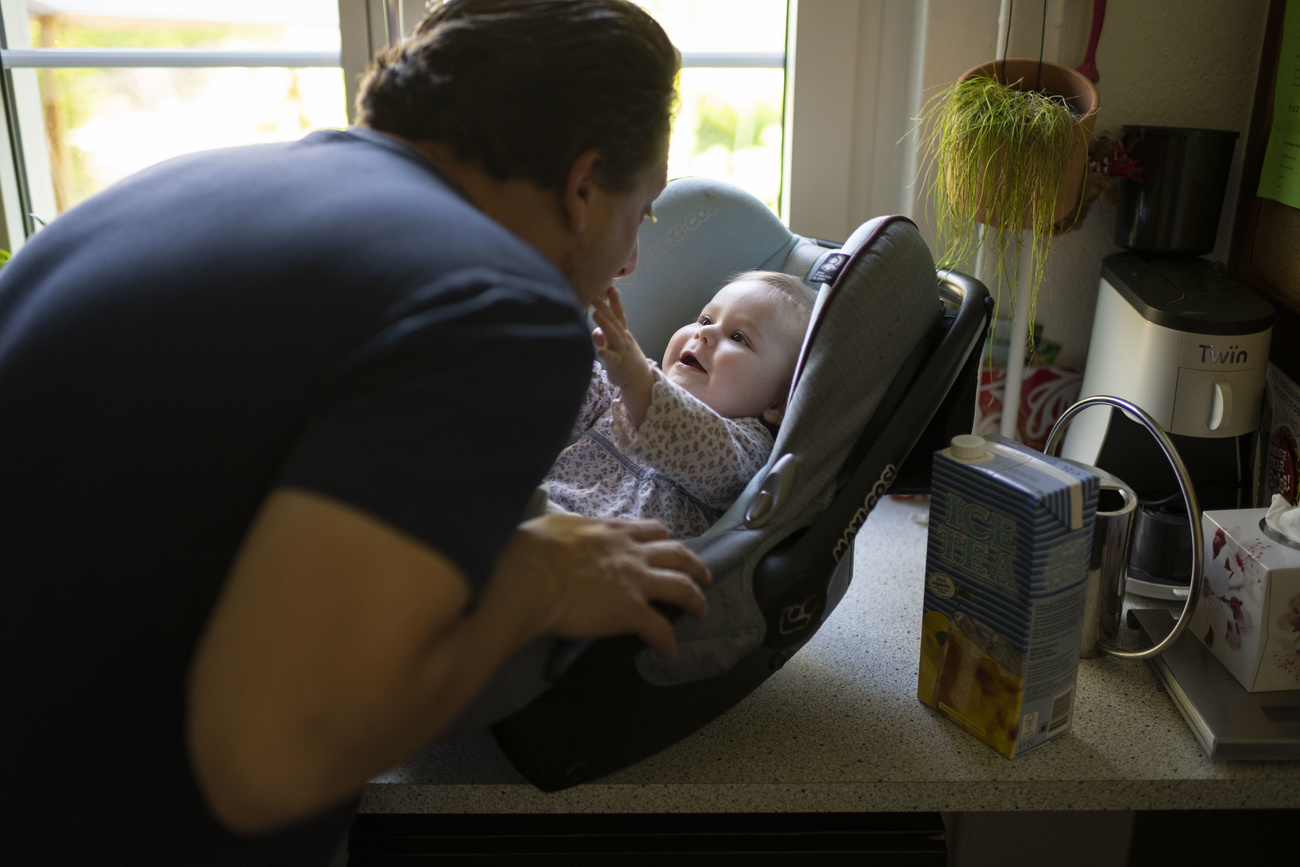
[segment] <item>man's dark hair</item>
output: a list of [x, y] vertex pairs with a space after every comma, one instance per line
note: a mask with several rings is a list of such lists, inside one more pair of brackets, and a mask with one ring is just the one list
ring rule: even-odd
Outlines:
[[612, 192], [628, 192], [642, 170], [664, 156], [674, 109], [680, 56], [656, 20], [628, 0], [449, 0], [434, 6], [409, 37], [377, 55], [358, 89], [357, 122], [413, 141], [430, 140], [450, 146], [459, 158], [480, 167], [497, 180], [528, 180], [548, 189], [563, 188], [573, 162], [591, 148], [601, 154], [601, 185]]

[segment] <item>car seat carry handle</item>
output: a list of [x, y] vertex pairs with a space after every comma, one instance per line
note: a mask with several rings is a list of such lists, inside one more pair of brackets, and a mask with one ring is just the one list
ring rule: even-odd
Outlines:
[[[856, 534], [871, 511], [899, 478], [900, 469], [921, 437], [916, 432], [928, 429], [984, 340], [991, 312], [987, 291], [977, 283], [964, 286], [948, 285], [950, 290], [960, 289], [960, 306], [955, 313], [945, 313], [903, 364], [846, 464], [853, 471], [815, 524], [767, 554], [754, 568], [753, 591], [767, 622], [766, 647], [792, 647], [809, 638], [839, 598], [828, 598], [828, 586], [842, 558], [850, 556]], [[966, 433], [974, 425], [974, 400], [967, 406], [953, 410], [962, 414]]]
[[[812, 622], [786, 647], [759, 646], [726, 672], [705, 679], [666, 686], [652, 684], [639, 676], [634, 660], [644, 644], [631, 636], [603, 640], [582, 655], [559, 683], [527, 707], [492, 727], [493, 736], [513, 766], [542, 791], [554, 791], [610, 774], [671, 746], [735, 705], [781, 667], [814, 632], [843, 594], [827, 593], [825, 569], [818, 567], [823, 575], [816, 580], [826, 601], [816, 618], [801, 599], [789, 607], [788, 623]], [[828, 551], [853, 519], [884, 465], [897, 464], [949, 411], [973, 420], [974, 396], [953, 383], [974, 370], [991, 313], [987, 290], [979, 282], [961, 275], [940, 276], [963, 291], [961, 309], [934, 326], [944, 340], [910, 380], [913, 388], [900, 402], [896, 411], [885, 411], [886, 423], [881, 434], [895, 445], [868, 448], [861, 471], [853, 473], [832, 504], [839, 512], [828, 537], [802, 535], [789, 545], [790, 562], [808, 563], [809, 575], [817, 563], [834, 562]], [[847, 582], [848, 563], [842, 563], [831, 583]], [[957, 391], [963, 392], [959, 401], [950, 400]]]

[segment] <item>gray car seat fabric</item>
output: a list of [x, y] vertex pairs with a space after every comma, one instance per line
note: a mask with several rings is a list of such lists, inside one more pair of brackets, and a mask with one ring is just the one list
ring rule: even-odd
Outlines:
[[[687, 542], [710, 567], [715, 581], [706, 589], [711, 613], [703, 622], [681, 617], [677, 623], [678, 655], [668, 662], [645, 650], [637, 658], [638, 672], [653, 685], [671, 685], [710, 677], [725, 671], [762, 643], [771, 627], [755, 596], [753, 581], [754, 566], [770, 550], [816, 520], [833, 498], [842, 464], [898, 371], [941, 314], [934, 261], [916, 226], [904, 218], [886, 217], [871, 221], [854, 234], [832, 262], [820, 255], [813, 271], [833, 280], [821, 289], [801, 355], [787, 413], [765, 469], [756, 475], [734, 505], [702, 536]], [[639, 292], [654, 295], [659, 274], [647, 273], [645, 280], [623, 292], [626, 299]], [[797, 241], [776, 247], [787, 255], [798, 245]], [[850, 545], [842, 565], [851, 569]], [[711, 201], [718, 200], [717, 189], [707, 192]], [[770, 489], [779, 488], [779, 496], [772, 500]]]
[[711, 179], [692, 177], [672, 180], [654, 204], [655, 221], [644, 224], [639, 232], [640, 254], [635, 272], [616, 281], [631, 328], [646, 355], [658, 361], [673, 333], [695, 315], [721, 286], [737, 273], [750, 270], [782, 270], [802, 278], [809, 274], [808, 262], [826, 251], [813, 241], [795, 235], [756, 197], [731, 185]]
[[[753, 569], [763, 556], [815, 521], [831, 501], [844, 461], [903, 363], [933, 327], [941, 309], [933, 259], [914, 224], [902, 217], [881, 217], [864, 224], [838, 249], [793, 234], [753, 195], [721, 182], [691, 177], [672, 181], [654, 205], [656, 221], [642, 226], [640, 262], [634, 274], [618, 283], [630, 325], [647, 356], [659, 359], [672, 333], [695, 315], [731, 276], [746, 270], [784, 270], [820, 289], [784, 421], [767, 464], [712, 529], [687, 543], [701, 555], [716, 578], [707, 591], [711, 611], [704, 622], [680, 617], [675, 626], [680, 647], [675, 661], [665, 662], [646, 649], [635, 660], [640, 676], [655, 686], [688, 683], [724, 672], [763, 642], [770, 631], [753, 585]], [[542, 638], [511, 659], [453, 729], [458, 735], [502, 719], [543, 693], [583, 646]], [[835, 555], [840, 562], [823, 610], [832, 610], [852, 571], [852, 545]], [[822, 611], [802, 613], [819, 623]], [[544, 496], [532, 508], [537, 515], [546, 502]], [[746, 513], [763, 515], [747, 521]]]

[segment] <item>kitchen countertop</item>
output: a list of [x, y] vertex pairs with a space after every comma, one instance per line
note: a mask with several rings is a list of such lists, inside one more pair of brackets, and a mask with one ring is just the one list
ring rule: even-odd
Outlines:
[[[549, 795], [536, 790], [512, 768], [486, 732], [439, 746], [372, 781], [363, 794], [361, 813], [556, 813], [1058, 811], [1300, 808], [1300, 762], [1211, 762], [1147, 664], [1106, 657], [1081, 661], [1072, 731], [1014, 760], [1007, 759], [915, 699], [926, 534], [924, 502], [885, 500], [873, 512], [857, 537], [854, 580], [845, 598], [813, 639], [779, 671], [731, 710], [669, 749], [598, 781]], [[1127, 603], [1151, 607], [1163, 604], [1130, 596]], [[1122, 645], [1138, 646], [1130, 632]]]

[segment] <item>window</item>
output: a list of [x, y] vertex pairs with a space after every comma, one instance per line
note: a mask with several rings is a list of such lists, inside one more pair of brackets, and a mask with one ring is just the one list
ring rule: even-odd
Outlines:
[[25, 176], [19, 180], [27, 199], [25, 221], [40, 224], [123, 177], [160, 160], [183, 153], [220, 146], [298, 138], [311, 128], [346, 124], [337, 0], [191, 0], [13, 0], [4, 4], [6, 74], [12, 84], [11, 108], [18, 121], [10, 137], [20, 146]]
[[[9, 135], [0, 145], [0, 247], [14, 249], [42, 223], [127, 174], [172, 155], [209, 147], [297, 138], [310, 128], [346, 125], [353, 85], [373, 50], [423, 12], [422, 0], [0, 0], [4, 39], [2, 56]], [[775, 209], [781, 198], [786, 42], [787, 0], [641, 0], [683, 52], [682, 98], [670, 158], [670, 176], [701, 174], [723, 177], [751, 190]]]
[[777, 211], [781, 186], [787, 0], [641, 0], [641, 4], [658, 20], [683, 55], [680, 110], [674, 126], [668, 176], [703, 175], [729, 180], [755, 194]]

